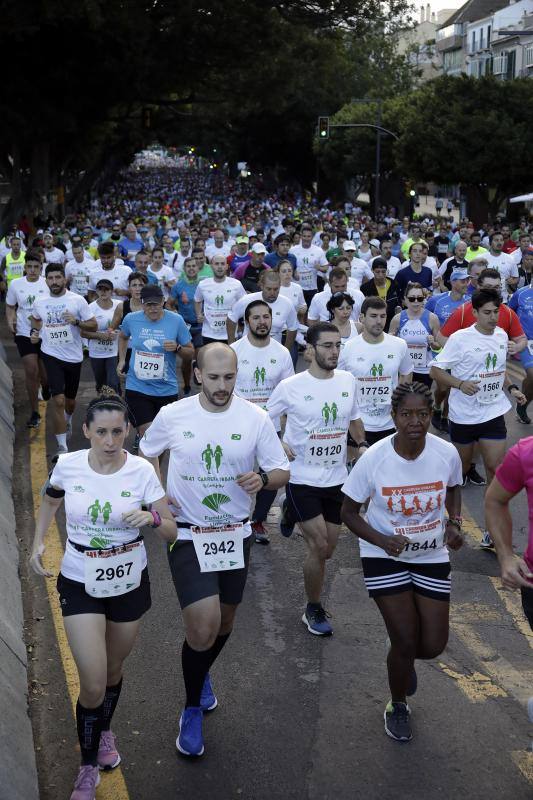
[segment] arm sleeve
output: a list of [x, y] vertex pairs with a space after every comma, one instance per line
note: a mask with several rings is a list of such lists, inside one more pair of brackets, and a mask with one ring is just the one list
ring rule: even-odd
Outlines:
[[403, 375], [407, 375], [413, 372], [413, 363], [410, 357], [407, 345], [405, 340], [399, 339], [405, 347], [402, 349], [404, 350], [400, 364], [399, 373]]
[[200, 302], [204, 301], [203, 294], [201, 287], [201, 283], [199, 283], [195, 291], [194, 298], [195, 303], [196, 302]]
[[285, 413], [287, 409], [287, 404], [283, 382], [281, 382], [275, 388], [267, 402], [266, 409], [271, 418], [276, 418]]
[[17, 300], [14, 289], [12, 288], [13, 284], [11, 282], [10, 284], [7, 291], [6, 300], [6, 304], [13, 307], [17, 305]]
[[352, 376], [353, 380], [352, 385], [352, 395], [353, 393], [352, 402], [352, 407], [350, 415], [350, 422], [361, 418], [361, 415], [357, 398], [357, 394], [356, 379]]
[[361, 503], [365, 502], [372, 495], [372, 484], [367, 463], [368, 459], [366, 454], [370, 451], [366, 450], [353, 467], [347, 479], [342, 488], [342, 492], [356, 502]]
[[462, 465], [461, 459], [459, 455], [457, 449], [453, 454], [451, 459], [450, 470], [450, 475], [448, 483], [448, 487], [453, 487], [462, 485], [463, 480]]
[[144, 455], [150, 458], [157, 457], [167, 450], [171, 437], [167, 427], [164, 411], [163, 408], [156, 416], [153, 422], [147, 430], [141, 440], [140, 447]]
[[165, 492], [157, 476], [153, 467], [150, 463], [145, 461], [146, 466], [145, 469], [146, 472], [144, 494], [143, 499], [145, 503], [153, 503], [165, 496]]
[[276, 469], [280, 469], [289, 471], [289, 462], [278, 437], [272, 421], [268, 416], [265, 416], [257, 438], [257, 444], [256, 455], [257, 461], [261, 468], [267, 472]]
[[87, 302], [83, 297], [79, 297], [78, 304], [81, 321], [86, 321], [92, 319], [94, 315]]
[[[235, 303], [231, 309], [228, 314], [228, 319], [236, 324], [243, 315], [245, 309], [245, 305], [243, 302], [243, 298], [241, 298]], [[247, 295], [245, 293], [243, 297]]]
[[522, 462], [520, 457], [519, 444], [517, 444], [508, 451], [503, 461], [498, 467], [495, 474], [496, 477], [506, 491], [516, 494], [524, 488], [525, 484], [525, 479]]
[[308, 314], [308, 319], [314, 320], [318, 320], [320, 318], [320, 314], [317, 308], [318, 304], [315, 300], [317, 295], [315, 294], [312, 299], [309, 307]]
[[443, 348], [433, 361], [432, 364], [438, 368], [445, 370], [449, 369], [459, 363], [463, 360], [463, 356], [453, 339], [448, 339], [448, 340]]

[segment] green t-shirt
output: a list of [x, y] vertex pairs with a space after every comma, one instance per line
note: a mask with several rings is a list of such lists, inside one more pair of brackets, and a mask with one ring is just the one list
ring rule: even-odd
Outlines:
[[212, 269], [210, 265], [208, 264], [204, 264], [204, 265], [198, 274], [198, 279], [201, 280], [205, 278], [210, 278], [214, 277], [214, 274]]

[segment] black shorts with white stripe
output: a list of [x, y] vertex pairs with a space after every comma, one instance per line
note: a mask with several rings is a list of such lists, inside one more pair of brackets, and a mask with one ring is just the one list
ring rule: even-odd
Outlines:
[[392, 595], [407, 591], [413, 591], [421, 595], [435, 599], [449, 601], [451, 588], [450, 567], [450, 562], [428, 563], [413, 561], [402, 561], [396, 559], [361, 557], [365, 584], [370, 597], [376, 597]]

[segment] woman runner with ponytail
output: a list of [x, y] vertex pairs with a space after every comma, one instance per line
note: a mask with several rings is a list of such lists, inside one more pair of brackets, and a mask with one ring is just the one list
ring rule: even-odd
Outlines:
[[[449, 627], [450, 571], [448, 547], [456, 550], [462, 545], [461, 524], [461, 464], [453, 445], [429, 433], [432, 409], [431, 389], [419, 382], [397, 385], [392, 396], [391, 413], [397, 432], [372, 445], [357, 461], [343, 487], [345, 497], [341, 514], [342, 520], [359, 538], [361, 559], [365, 583], [384, 620], [390, 641], [387, 662], [391, 699], [384, 712], [386, 734], [398, 741], [411, 740], [410, 711], [405, 698], [416, 691], [415, 659], [433, 659], [443, 651], [447, 643]], [[366, 519], [361, 515], [361, 507], [368, 500]]]
[[100, 769], [112, 769], [121, 762], [110, 725], [121, 691], [123, 663], [133, 648], [142, 615], [151, 607], [150, 587], [141, 527], [156, 527], [163, 540], [176, 541], [176, 525], [169, 511], [164, 492], [151, 464], [144, 459], [130, 454], [122, 448], [129, 429], [127, 408], [120, 397], [112, 394], [94, 399], [88, 405], [83, 431], [91, 447], [60, 456], [43, 490], [43, 497], [37, 521], [30, 563], [35, 572], [48, 578], [54, 577], [42, 564], [45, 535], [61, 503], [65, 501], [67, 543], [57, 583], [66, 634], [79, 674], [80, 692], [76, 708], [76, 720], [81, 752], [81, 765], [70, 800], [94, 800]]

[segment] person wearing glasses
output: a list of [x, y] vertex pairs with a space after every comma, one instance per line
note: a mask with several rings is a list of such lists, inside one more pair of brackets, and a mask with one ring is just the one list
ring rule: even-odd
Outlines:
[[340, 531], [340, 512], [343, 498], [341, 488], [347, 476], [346, 459], [348, 431], [361, 451], [369, 445], [364, 441], [364, 430], [358, 405], [355, 379], [349, 373], [337, 370], [341, 345], [341, 335], [337, 327], [330, 322], [319, 322], [307, 331], [307, 354], [311, 363], [307, 370], [281, 381], [272, 392], [266, 406], [271, 418], [276, 421], [282, 414], [287, 416], [285, 431], [282, 444], [290, 463], [290, 479], [286, 489], [286, 497], [281, 506], [280, 530], [285, 537], [290, 536], [297, 522], [306, 544], [306, 555], [303, 567], [304, 583], [308, 603], [301, 618], [310, 633], [319, 636], [331, 635], [333, 630], [321, 601], [326, 562], [333, 555]]
[[358, 336], [361, 326], [351, 318], [354, 305], [354, 300], [351, 295], [346, 292], [337, 292], [329, 297], [330, 298], [325, 307], [329, 313], [330, 320], [338, 329], [341, 335], [341, 349], [345, 346], [348, 341]]
[[361, 335], [351, 340], [342, 351], [339, 361], [339, 369], [348, 371], [355, 377], [357, 397], [366, 434], [366, 439], [370, 445], [394, 433], [395, 429], [391, 414], [391, 398], [395, 387], [400, 383], [411, 382], [413, 367], [407, 344], [404, 340], [384, 332], [386, 321], [386, 301], [378, 297], [369, 297], [362, 303], [360, 319], [362, 327]]
[[412, 282], [407, 285], [404, 300], [406, 308], [393, 318], [389, 329], [389, 333], [406, 341], [413, 368], [413, 381], [417, 381], [431, 388], [432, 380], [429, 374], [432, 357], [432, 348], [435, 344], [436, 336], [439, 330], [439, 321], [436, 315], [428, 310], [425, 306], [426, 297], [423, 287], [418, 282]]

